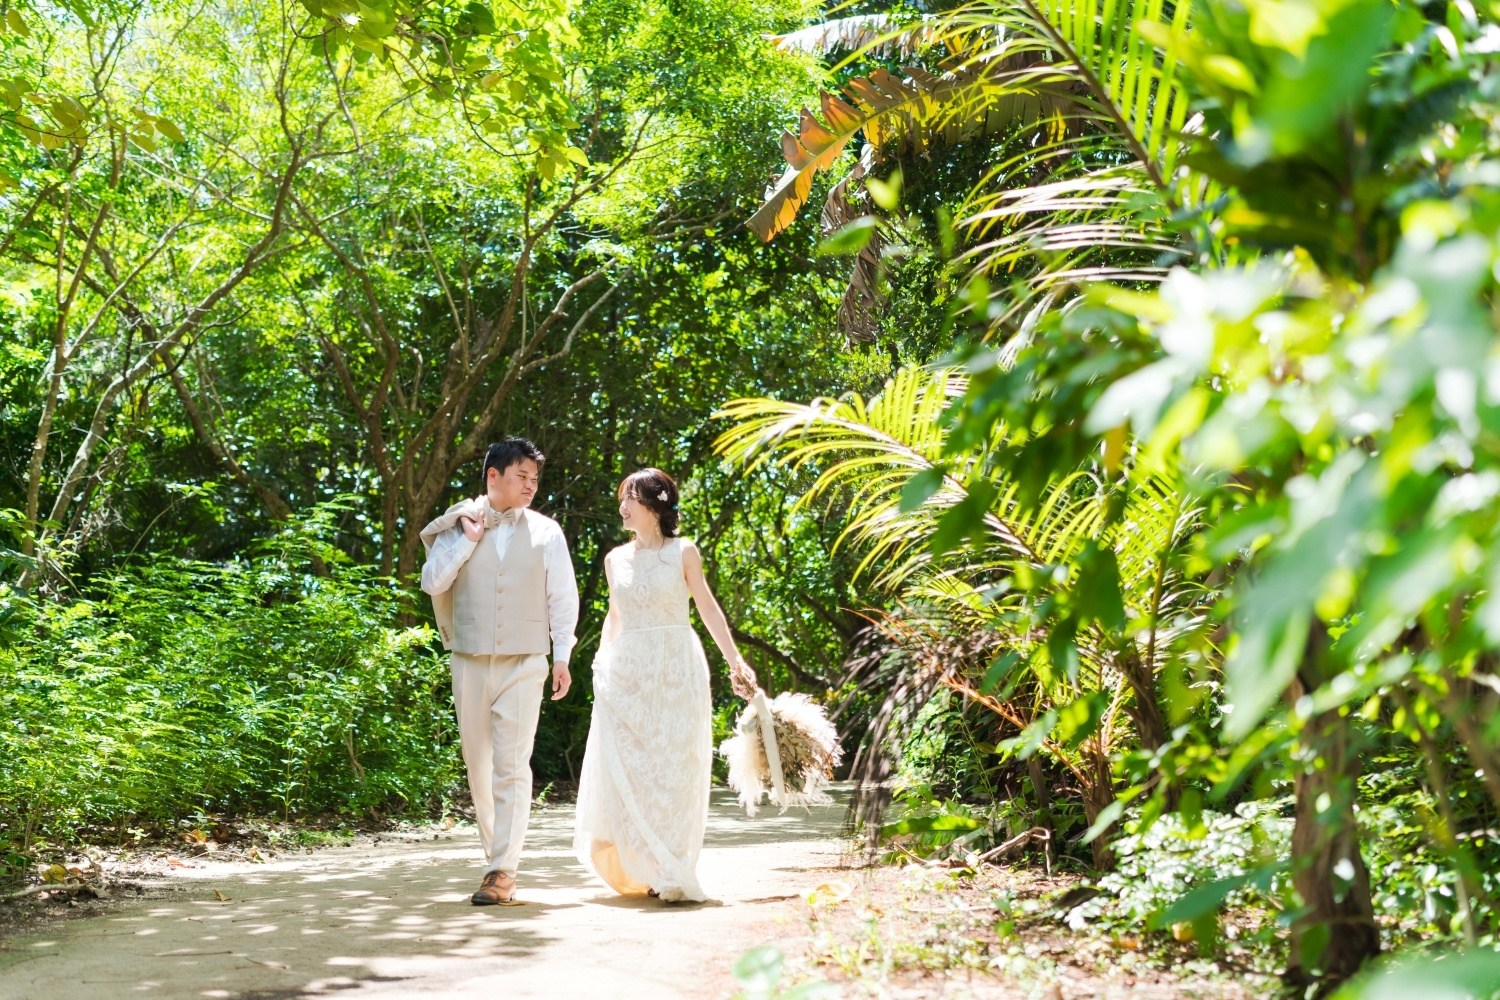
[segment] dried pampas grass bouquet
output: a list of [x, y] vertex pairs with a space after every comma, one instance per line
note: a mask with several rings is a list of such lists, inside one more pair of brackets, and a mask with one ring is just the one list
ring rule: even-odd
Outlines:
[[836, 731], [822, 707], [803, 694], [783, 693], [770, 701], [758, 690], [736, 722], [735, 733], [720, 746], [720, 753], [728, 760], [728, 782], [752, 817], [763, 798], [767, 798], [784, 812], [790, 807], [832, 802], [825, 790], [842, 755]]

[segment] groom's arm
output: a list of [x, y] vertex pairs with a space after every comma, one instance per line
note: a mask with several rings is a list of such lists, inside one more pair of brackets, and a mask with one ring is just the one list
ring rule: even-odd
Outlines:
[[[576, 642], [576, 630], [579, 613], [579, 599], [573, 566], [564, 535], [559, 527], [555, 527], [548, 535], [543, 548], [543, 560], [546, 577], [546, 592], [554, 665], [554, 700], [565, 695], [571, 680], [567, 675], [567, 665]], [[559, 672], [567, 679], [559, 679]]]

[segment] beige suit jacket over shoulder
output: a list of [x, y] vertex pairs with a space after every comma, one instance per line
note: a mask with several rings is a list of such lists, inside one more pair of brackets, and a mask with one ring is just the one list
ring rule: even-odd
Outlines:
[[[542, 532], [535, 530], [544, 516], [522, 508], [503, 560], [488, 535], [477, 544], [449, 589], [432, 597], [437, 626], [447, 650], [473, 655], [520, 654], [547, 654], [551, 647]], [[459, 516], [482, 517], [486, 507], [482, 501], [466, 500], [452, 507], [422, 530], [422, 539], [429, 547], [438, 535], [457, 526]]]

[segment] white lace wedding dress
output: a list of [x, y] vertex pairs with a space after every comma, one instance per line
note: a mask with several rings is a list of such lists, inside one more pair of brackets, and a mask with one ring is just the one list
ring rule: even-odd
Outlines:
[[664, 900], [704, 900], [695, 872], [706, 825], [713, 749], [709, 675], [705, 653], [688, 617], [689, 592], [682, 565], [682, 540], [674, 538], [657, 550], [637, 550], [633, 542], [610, 551], [605, 562], [611, 602], [624, 629], [617, 639], [602, 646], [593, 664], [594, 704], [578, 794], [575, 845], [577, 855], [619, 893], [642, 893], [654, 888]]

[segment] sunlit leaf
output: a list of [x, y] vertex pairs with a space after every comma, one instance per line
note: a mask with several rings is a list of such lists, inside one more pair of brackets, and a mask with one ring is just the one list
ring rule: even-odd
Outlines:
[[879, 221], [871, 216], [863, 216], [848, 223], [820, 244], [818, 248], [819, 253], [830, 255], [847, 255], [857, 253], [866, 246], [874, 235]]

